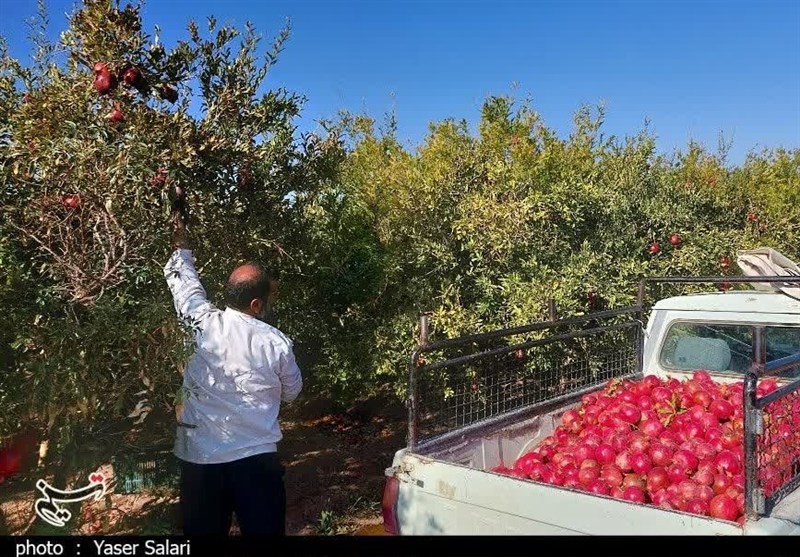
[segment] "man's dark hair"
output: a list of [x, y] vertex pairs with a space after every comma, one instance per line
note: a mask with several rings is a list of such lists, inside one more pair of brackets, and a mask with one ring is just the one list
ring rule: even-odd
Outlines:
[[265, 303], [270, 291], [270, 281], [272, 278], [269, 272], [259, 264], [250, 262], [243, 265], [254, 268], [255, 273], [249, 273], [246, 277], [238, 278], [235, 271], [228, 280], [225, 286], [225, 301], [228, 306], [241, 311], [246, 311], [250, 306], [251, 301], [256, 298], [264, 299]]

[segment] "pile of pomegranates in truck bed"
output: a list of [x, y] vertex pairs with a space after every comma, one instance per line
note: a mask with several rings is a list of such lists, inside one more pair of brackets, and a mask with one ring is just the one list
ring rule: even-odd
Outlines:
[[[559, 427], [533, 450], [519, 457], [512, 467], [497, 466], [494, 472], [624, 500], [742, 523], [744, 519], [744, 468], [743, 383], [716, 383], [707, 372], [697, 371], [687, 380], [663, 379], [650, 375], [639, 381], [613, 380], [602, 390], [582, 396], [580, 407], [564, 412]], [[758, 437], [758, 480], [768, 496], [790, 479], [800, 459], [800, 398], [796, 392], [771, 403], [765, 411], [764, 434]], [[763, 396], [779, 388], [776, 380], [768, 377], [758, 383], [757, 396]]]

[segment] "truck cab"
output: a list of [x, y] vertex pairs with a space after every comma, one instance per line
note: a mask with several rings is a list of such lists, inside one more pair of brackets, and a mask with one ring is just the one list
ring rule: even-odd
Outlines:
[[[740, 381], [752, 365], [753, 349], [753, 327], [763, 327], [766, 344], [766, 374], [775, 369], [781, 369], [778, 376], [784, 379], [800, 379], [800, 301], [778, 292], [748, 291], [723, 292], [672, 297], [660, 300], [653, 306], [644, 339], [643, 372], [663, 377], [687, 375], [698, 369], [708, 370], [717, 381]], [[796, 365], [787, 367], [792, 361]]]

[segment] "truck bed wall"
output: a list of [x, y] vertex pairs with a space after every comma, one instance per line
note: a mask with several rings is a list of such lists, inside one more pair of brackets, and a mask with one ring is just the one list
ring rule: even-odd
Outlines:
[[513, 418], [502, 417], [465, 429], [462, 435], [434, 441], [419, 447], [415, 453], [442, 461], [461, 465], [480, 470], [488, 470], [502, 464], [510, 467], [523, 454], [533, 449], [546, 437], [552, 434], [559, 423], [564, 412], [579, 405], [580, 395], [554, 404], [538, 405]]

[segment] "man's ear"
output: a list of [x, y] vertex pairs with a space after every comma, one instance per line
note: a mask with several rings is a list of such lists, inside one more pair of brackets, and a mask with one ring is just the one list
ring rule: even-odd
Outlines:
[[250, 303], [250, 308], [251, 312], [255, 315], [260, 315], [263, 309], [264, 301], [258, 298], [254, 298]]

